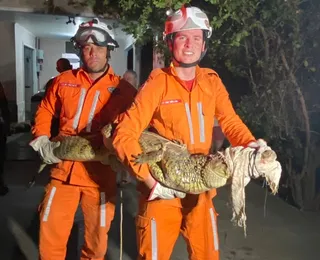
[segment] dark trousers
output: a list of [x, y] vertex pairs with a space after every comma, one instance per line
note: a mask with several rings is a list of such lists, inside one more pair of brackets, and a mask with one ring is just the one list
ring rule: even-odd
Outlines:
[[4, 173], [4, 164], [6, 157], [6, 145], [7, 137], [5, 136], [0, 136], [0, 186], [4, 185], [4, 181], [3, 177]]

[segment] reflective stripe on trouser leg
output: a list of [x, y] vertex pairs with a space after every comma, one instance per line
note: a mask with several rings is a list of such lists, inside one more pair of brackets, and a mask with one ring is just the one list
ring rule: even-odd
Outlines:
[[42, 220], [43, 222], [47, 222], [48, 220], [48, 219], [50, 212], [52, 202], [56, 191], [56, 187], [52, 187], [51, 192], [50, 190], [50, 195], [46, 206]]
[[102, 227], [106, 227], [106, 199], [105, 192], [101, 192], [100, 195], [100, 226]]
[[157, 226], [156, 222], [154, 218], [152, 218], [151, 221], [151, 237], [152, 253], [152, 260], [157, 260], [158, 258], [158, 247], [157, 242], [158, 244], [157, 237]]
[[217, 252], [219, 249], [218, 234], [217, 229], [217, 225], [216, 220], [214, 214], [213, 208], [210, 208], [209, 210], [211, 219], [212, 227], [214, 247], [214, 248]]

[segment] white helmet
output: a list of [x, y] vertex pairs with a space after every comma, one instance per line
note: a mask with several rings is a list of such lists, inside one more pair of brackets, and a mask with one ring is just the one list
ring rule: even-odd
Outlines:
[[177, 32], [195, 29], [199, 29], [203, 30], [206, 34], [206, 38], [210, 38], [212, 34], [212, 28], [210, 25], [209, 20], [207, 16], [203, 11], [196, 7], [188, 6], [183, 6], [182, 8], [175, 12], [169, 15], [165, 23], [165, 30], [163, 33], [164, 40], [166, 40], [167, 36]]
[[93, 43], [99, 46], [104, 46], [112, 49], [117, 48], [119, 47], [118, 43], [114, 39], [114, 35], [112, 29], [109, 29], [107, 25], [105, 23], [101, 22], [100, 22], [98, 18], [95, 18], [90, 21], [81, 23], [74, 37], [70, 39], [75, 43], [77, 47], [80, 47], [88, 43]]

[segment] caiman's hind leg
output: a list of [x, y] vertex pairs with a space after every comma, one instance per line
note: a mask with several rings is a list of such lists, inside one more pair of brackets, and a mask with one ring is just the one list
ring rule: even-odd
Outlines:
[[112, 124], [108, 124], [104, 126], [101, 131], [102, 135], [106, 138], [112, 137], [111, 136], [112, 128]]
[[162, 160], [165, 149], [165, 145], [161, 144], [157, 144], [156, 143], [155, 148], [159, 148], [154, 151], [152, 151], [145, 153], [140, 154], [135, 156], [136, 155], [132, 155], [133, 159], [132, 162], [136, 163], [134, 164], [152, 163], [160, 162]]
[[106, 125], [101, 129], [101, 133], [103, 137], [103, 142], [104, 146], [109, 150], [107, 151], [113, 151], [114, 149], [112, 143], [111, 135], [112, 131], [112, 124], [108, 124]]

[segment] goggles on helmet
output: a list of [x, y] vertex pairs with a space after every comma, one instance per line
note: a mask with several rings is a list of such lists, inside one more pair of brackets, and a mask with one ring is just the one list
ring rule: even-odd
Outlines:
[[117, 42], [108, 33], [101, 29], [92, 27], [87, 27], [83, 28], [79, 28], [79, 29], [73, 40], [76, 44], [81, 46], [85, 45], [89, 43], [93, 43], [99, 46], [118, 48], [119, 46]]

